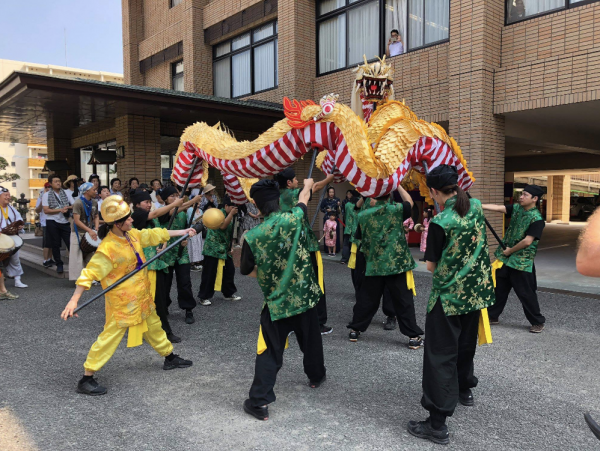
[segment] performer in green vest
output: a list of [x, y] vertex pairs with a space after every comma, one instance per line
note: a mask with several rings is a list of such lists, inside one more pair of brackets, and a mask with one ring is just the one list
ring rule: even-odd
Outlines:
[[238, 301], [242, 299], [240, 295], [236, 295], [237, 289], [234, 282], [235, 272], [235, 268], [231, 254], [233, 231], [233, 222], [234, 216], [238, 213], [238, 209], [228, 196], [225, 196], [222, 211], [225, 215], [225, 219], [219, 229], [213, 230], [209, 229], [205, 240], [202, 254], [204, 255], [201, 283], [198, 295], [200, 304], [206, 306], [211, 305], [211, 299], [216, 291], [221, 291], [226, 300]]
[[537, 285], [534, 261], [539, 243], [545, 226], [545, 222], [540, 212], [536, 206], [543, 195], [543, 190], [537, 185], [527, 185], [523, 190], [517, 204], [507, 206], [484, 204], [482, 209], [492, 211], [501, 212], [512, 218], [504, 238], [507, 249], [498, 248], [495, 254], [496, 260], [494, 264], [496, 286], [495, 290], [496, 304], [489, 310], [490, 324], [498, 324], [500, 316], [505, 307], [512, 288], [521, 302], [525, 315], [531, 326], [529, 330], [532, 333], [542, 333], [545, 323], [545, 318], [541, 313], [537, 295]]
[[410, 434], [442, 444], [449, 444], [449, 437], [445, 419], [452, 415], [458, 402], [466, 406], [474, 405], [471, 389], [477, 385], [478, 380], [474, 375], [473, 361], [477, 344], [478, 332], [481, 310], [495, 303], [484, 216], [480, 201], [476, 199], [469, 199], [464, 191], [457, 185], [458, 175], [455, 166], [439, 165], [428, 174], [427, 181], [432, 197], [444, 209], [430, 222], [425, 256], [428, 271], [433, 272], [432, 290], [429, 298], [425, 328], [427, 340], [424, 351], [423, 376], [422, 382], [423, 394], [421, 404], [431, 415], [424, 421], [410, 421], [407, 426]]
[[389, 290], [401, 333], [409, 337], [409, 349], [418, 349], [424, 344], [421, 336], [423, 332], [416, 322], [414, 304], [414, 281], [412, 270], [417, 266], [411, 254], [406, 241], [403, 223], [411, 214], [413, 202], [409, 194], [399, 185], [398, 190], [404, 202], [395, 204], [389, 202], [390, 194], [376, 199], [376, 205], [359, 213], [356, 237], [361, 240], [361, 249], [365, 258], [366, 266], [364, 279], [358, 287], [352, 321], [346, 326], [350, 329], [349, 338], [351, 342], [357, 342], [361, 332], [365, 332], [379, 308], [380, 300], [386, 288]]
[[[333, 328], [326, 325], [327, 321], [327, 309], [323, 270], [321, 255], [319, 248], [319, 243], [310, 225], [308, 216], [304, 222], [305, 231], [309, 240], [309, 249], [315, 272], [323, 291], [322, 295], [317, 307], [321, 332], [324, 335], [332, 333]], [[293, 168], [288, 168], [274, 176], [279, 186], [280, 192], [280, 208], [282, 212], [289, 212], [298, 203], [300, 190], [298, 187], [298, 182]], [[311, 199], [313, 194], [324, 188], [334, 179], [334, 175], [328, 175], [324, 180], [314, 183], [312, 188]]]
[[307, 204], [311, 196], [312, 179], [306, 179], [296, 206], [289, 212], [282, 212], [279, 207], [280, 196], [277, 182], [263, 179], [252, 186], [250, 195], [264, 218], [264, 223], [247, 232], [241, 255], [240, 273], [256, 277], [265, 298], [261, 315], [254, 379], [247, 399], [243, 406], [245, 411], [259, 420], [268, 420], [268, 404], [274, 402], [276, 398], [273, 390], [277, 374], [283, 363], [283, 355], [289, 333], [295, 332], [300, 348], [304, 355], [303, 364], [311, 388], [318, 388], [326, 377], [321, 334], [316, 306], [322, 293], [310, 257], [309, 242], [305, 226], [308, 215]]
[[358, 220], [358, 213], [355, 207], [356, 203], [360, 200], [357, 192], [353, 190], [348, 190], [346, 194], [346, 198], [343, 202], [342, 207], [342, 213], [344, 224], [344, 231], [341, 263], [346, 265], [350, 257], [351, 249], [351, 238], [356, 231]]

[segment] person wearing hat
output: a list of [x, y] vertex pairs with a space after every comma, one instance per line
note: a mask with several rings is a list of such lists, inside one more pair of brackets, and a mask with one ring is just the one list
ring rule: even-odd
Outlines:
[[[323, 289], [322, 295], [317, 307], [321, 331], [323, 335], [332, 333], [333, 328], [326, 325], [327, 321], [327, 315], [326, 294], [324, 286], [324, 279], [323, 268], [319, 243], [311, 227], [308, 219], [305, 220], [305, 232], [309, 238], [309, 248], [312, 262], [319, 281]], [[280, 208], [282, 212], [289, 212], [298, 203], [300, 190], [298, 187], [298, 181], [296, 177], [295, 172], [292, 168], [287, 168], [275, 176], [275, 181], [278, 183], [280, 192]], [[326, 187], [334, 178], [333, 174], [329, 174], [324, 180], [314, 183], [312, 187], [311, 198], [313, 194]]]
[[355, 236], [361, 240], [361, 250], [364, 255], [364, 278], [357, 283], [356, 299], [352, 319], [348, 325], [350, 342], [358, 341], [360, 334], [366, 331], [378, 309], [386, 288], [391, 296], [394, 312], [398, 322], [400, 332], [409, 338], [408, 347], [415, 350], [423, 346], [423, 341], [421, 337], [424, 333], [416, 321], [414, 303], [415, 288], [412, 270], [417, 267], [406, 242], [403, 223], [412, 212], [413, 201], [409, 194], [399, 184], [398, 189], [403, 203], [390, 203], [390, 194], [369, 201], [371, 206], [358, 214], [358, 224]]
[[214, 230], [208, 229], [202, 252], [204, 257], [202, 274], [200, 287], [198, 295], [198, 302], [204, 306], [208, 306], [212, 304], [211, 299], [214, 295], [215, 291], [221, 291], [226, 300], [238, 301], [242, 299], [240, 295], [236, 295], [237, 289], [234, 282], [235, 272], [235, 267], [233, 262], [231, 253], [233, 233], [233, 220], [238, 211], [238, 209], [228, 196], [225, 196], [223, 208], [220, 210], [224, 213], [225, 219], [220, 227]]
[[[185, 310], [185, 322], [192, 325], [195, 321], [192, 310], [196, 307], [196, 301], [193, 293], [191, 279], [191, 268], [187, 246], [175, 248], [164, 254], [160, 258], [167, 266], [157, 273], [157, 304], [164, 305], [168, 308], [171, 303], [170, 294], [174, 273], [177, 281], [178, 303], [180, 309]], [[175, 218], [170, 226], [171, 230], [187, 229], [187, 208], [201, 200], [201, 196], [197, 196], [178, 207]], [[165, 202], [165, 209], [179, 199], [179, 191], [173, 186], [168, 186], [159, 191], [159, 195]], [[158, 217], [158, 227], [168, 228], [171, 215], [163, 215]], [[166, 246], [170, 244], [175, 240], [171, 240]]]
[[[160, 227], [159, 217], [166, 216], [174, 209], [183, 205], [183, 199], [179, 198], [170, 204], [158, 209], [152, 210], [152, 201], [149, 193], [143, 190], [138, 190], [132, 197], [133, 210], [131, 216], [133, 220], [133, 227], [138, 230], [151, 229], [156, 227]], [[168, 264], [159, 258], [153, 262], [147, 267], [153, 295], [156, 307], [156, 311], [161, 321], [162, 327], [166, 333], [169, 340], [173, 343], [177, 343], [181, 342], [181, 338], [175, 335], [172, 331], [168, 318], [168, 312], [167, 297], [163, 295], [164, 291], [164, 283], [165, 277], [164, 270], [168, 270]], [[148, 246], [143, 248], [146, 261], [157, 254], [157, 246]]]
[[312, 179], [306, 179], [297, 204], [290, 212], [282, 212], [279, 207], [280, 195], [277, 183], [272, 180], [262, 180], [251, 186], [250, 195], [264, 218], [264, 222], [246, 233], [241, 255], [240, 273], [256, 278], [265, 298], [261, 315], [254, 377], [249, 394], [243, 405], [244, 411], [262, 421], [268, 420], [268, 405], [276, 400], [273, 390], [277, 374], [283, 363], [283, 355], [289, 333], [295, 332], [300, 348], [304, 355], [303, 364], [311, 388], [318, 388], [326, 378], [322, 340], [316, 306], [322, 293], [317, 275], [309, 258], [309, 241], [305, 231], [305, 223], [308, 218], [307, 203], [311, 196]]
[[489, 307], [494, 303], [494, 291], [490, 265], [484, 213], [479, 200], [468, 198], [466, 193], [458, 186], [458, 174], [455, 166], [440, 165], [429, 172], [426, 180], [432, 197], [443, 209], [430, 223], [425, 254], [428, 270], [433, 273], [432, 289], [428, 301], [425, 331], [427, 339], [424, 349], [421, 404], [429, 413], [429, 418], [423, 421], [409, 421], [407, 427], [409, 434], [441, 444], [449, 444], [449, 436], [445, 418], [453, 415], [458, 402], [465, 406], [472, 406], [474, 401], [471, 389], [477, 386], [478, 380], [474, 375], [474, 357], [478, 339], [478, 332], [482, 309]]
[[[9, 235], [15, 235], [24, 229], [23, 219], [20, 213], [10, 204], [11, 200], [11, 195], [9, 190], [1, 186], [0, 187], [0, 209], [1, 213], [0, 218], [0, 230], [3, 230], [8, 227], [19, 221], [21, 225], [18, 226], [18, 230], [14, 229], [12, 233], [8, 232]], [[20, 260], [19, 249], [17, 249], [9, 258], [0, 263], [0, 269], [3, 265], [6, 270], [6, 276], [15, 279], [15, 288], [29, 288], [26, 284], [21, 281], [21, 277], [24, 273]]]
[[76, 175], [69, 175], [63, 184], [65, 191], [68, 195], [74, 198], [78, 195], [74, 192], [76, 192], [77, 188], [76, 184], [79, 177]]
[[[95, 396], [106, 394], [107, 388], [100, 386], [93, 376], [104, 366], [113, 355], [126, 332], [128, 333], [127, 348], [141, 345], [144, 339], [164, 358], [163, 370], [186, 368], [192, 365], [191, 361], [183, 359], [173, 353], [173, 347], [162, 328], [160, 318], [156, 314], [147, 267], [106, 293], [106, 320], [103, 331], [91, 348], [84, 364], [84, 375], [76, 387], [79, 393]], [[167, 242], [171, 237], [196, 235], [194, 229], [176, 230], [166, 230], [161, 228], [138, 230], [132, 228], [133, 221], [130, 208], [121, 196], [110, 196], [102, 203], [102, 216], [106, 222], [100, 227], [99, 234], [102, 241], [94, 255], [77, 280], [75, 292], [60, 316], [65, 320], [73, 316], [79, 300], [84, 291], [90, 288], [94, 280], [100, 281], [104, 290], [124, 276], [141, 267], [144, 263], [143, 248]]]
[[93, 253], [83, 254], [80, 244], [86, 233], [89, 233], [90, 238], [94, 241], [98, 239], [97, 231], [99, 230], [99, 219], [97, 201], [97, 191], [93, 183], [87, 182], [79, 188], [80, 196], [76, 198], [73, 204], [73, 221], [71, 224], [71, 231], [69, 255], [69, 280], [74, 281], [78, 279], [81, 272], [87, 263], [92, 258]]
[[504, 237], [504, 242], [507, 248], [498, 247], [495, 253], [496, 260], [493, 265], [496, 285], [496, 304], [489, 310], [490, 324], [499, 324], [499, 318], [505, 308], [510, 292], [514, 290], [522, 305], [526, 317], [531, 325], [529, 331], [533, 333], [541, 333], [545, 326], [545, 318], [541, 313], [540, 307], [537, 295], [537, 285], [534, 261], [537, 251], [538, 244], [545, 226], [545, 222], [537, 206], [543, 194], [542, 188], [535, 185], [528, 185], [523, 189], [517, 204], [505, 206], [499, 205], [484, 204], [482, 209], [506, 214], [511, 220]]

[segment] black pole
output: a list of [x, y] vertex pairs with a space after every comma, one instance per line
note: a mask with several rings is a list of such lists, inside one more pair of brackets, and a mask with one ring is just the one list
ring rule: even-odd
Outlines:
[[[324, 197], [325, 193], [328, 189], [327, 190], [327, 186], [325, 186], [320, 197], [318, 205], [310, 225], [312, 229], [316, 220], [319, 211], [320, 205]], [[336, 168], [336, 167], [335, 163], [332, 167], [332, 175]]]
[[316, 160], [317, 154], [318, 154], [318, 150], [316, 148], [312, 150], [314, 151], [313, 152], [311, 164], [308, 174], [307, 178], [309, 179], [312, 178], [312, 175]]
[[[190, 172], [180, 194], [179, 198], [183, 198], [190, 182], [199, 158], [198, 156], [195, 156], [191, 166]], [[174, 221], [175, 218], [178, 212], [177, 213], [178, 208], [175, 208], [171, 216], [167, 229], [170, 230]], [[165, 198], [163, 200], [166, 202]]]
[[130, 278], [145, 268], [150, 264], [159, 258], [165, 253], [179, 245], [183, 241], [189, 238], [189, 234], [186, 234], [170, 245], [161, 252], [156, 254], [155, 256], [148, 260], [139, 268], [126, 275], [104, 290], [92, 298], [88, 300], [76, 308], [73, 313], [76, 313], [90, 304], [96, 300], [103, 296], [114, 288]]
[[[190, 228], [193, 221], [198, 208], [200, 202], [196, 202], [194, 205], [191, 216], [186, 225], [186, 228]], [[182, 246], [181, 246], [178, 251], [178, 259], [181, 258], [183, 251], [184, 247]], [[201, 195], [203, 188], [202, 188], [199, 193], [198, 195]]]

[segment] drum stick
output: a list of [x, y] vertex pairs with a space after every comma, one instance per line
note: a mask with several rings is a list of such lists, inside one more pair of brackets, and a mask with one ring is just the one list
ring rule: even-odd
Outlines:
[[[103, 296], [114, 288], [127, 280], [135, 275], [141, 271], [164, 254], [179, 245], [183, 241], [191, 237], [187, 234], [185, 234], [163, 250], [159, 253], [145, 262], [141, 267], [134, 270], [117, 281], [113, 284], [79, 306], [75, 309], [73, 313], [76, 313], [98, 299]], [[197, 225], [193, 228], [196, 230], [196, 233], [201, 233], [202, 225]]]

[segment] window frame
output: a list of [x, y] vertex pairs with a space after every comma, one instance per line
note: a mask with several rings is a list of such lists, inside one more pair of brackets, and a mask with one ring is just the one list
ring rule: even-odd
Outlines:
[[[214, 64], [225, 59], [230, 59], [229, 71], [230, 71], [230, 99], [237, 99], [262, 93], [279, 88], [279, 73], [277, 65], [279, 61], [278, 52], [278, 32], [277, 19], [261, 24], [246, 31], [223, 41], [217, 43], [212, 46], [213, 87], [213, 95], [215, 95], [214, 82]], [[274, 42], [274, 86], [263, 90], [255, 91], [255, 73], [254, 69], [255, 53], [255, 49], [270, 42]], [[243, 53], [250, 50], [250, 92], [237, 96], [233, 96], [233, 82], [234, 84], [232, 57], [237, 54]], [[233, 40], [248, 33], [251, 40], [249, 44], [232, 51], [232, 46]], [[254, 32], [259, 29], [267, 25], [271, 25], [273, 33], [265, 38], [257, 40], [254, 37]], [[217, 47], [229, 42], [230, 51], [218, 57], [216, 55]]]
[[[171, 9], [177, 6], [182, 3], [183, 3], [184, 0], [169, 0], [169, 9]], [[178, 3], [175, 3], [176, 2]]]
[[[348, 0], [345, 0], [345, 5], [322, 15], [318, 14], [319, 7], [322, 0], [317, 0], [316, 7], [316, 77], [319, 77], [343, 71], [355, 67], [357, 63], [348, 64], [349, 57], [348, 11], [374, 1], [379, 1], [379, 55], [384, 55], [386, 47], [385, 24], [385, 12], [386, 0], [358, 0], [352, 3]], [[319, 69], [319, 61], [320, 23], [329, 20], [342, 14], [345, 16], [346, 32], [345, 40], [346, 46], [346, 64], [344, 67], [321, 73]], [[395, 58], [411, 52], [422, 50], [426, 48], [449, 42], [449, 38], [409, 49], [408, 42], [409, 31], [408, 33], [409, 22], [408, 17], [410, 13], [409, 6], [409, 1], [407, 0], [407, 20], [406, 24], [407, 30], [404, 42], [404, 53], [391, 58]], [[369, 64], [378, 60], [377, 58], [368, 59]], [[425, 40], [425, 26], [423, 26], [423, 43]], [[449, 10], [449, 18], [448, 27], [450, 30], [451, 19]], [[425, 16], [425, 6], [423, 9], [423, 16]], [[600, 0], [585, 0], [588, 1], [600, 1]]]
[[185, 70], [185, 66], [183, 66], [183, 69], [181, 73], [176, 73], [176, 68], [179, 63], [184, 63], [184, 59], [180, 59], [171, 63], [171, 90], [179, 92], [184, 92], [185, 90], [186, 89], [180, 90], [175, 90], [174, 85], [175, 87], [175, 79], [180, 77], [183, 81]]
[[600, 1], [600, 0], [586, 0], [578, 2], [571, 4], [571, 0], [565, 0], [565, 6], [536, 14], [534, 15], [528, 16], [522, 19], [511, 22], [508, 22], [508, 17], [509, 13], [508, 6], [508, 0], [503, 0], [504, 2], [505, 15], [504, 22], [504, 26], [509, 26], [517, 24], [533, 19], [539, 18], [547, 15], [554, 14], [558, 12], [565, 11]]

